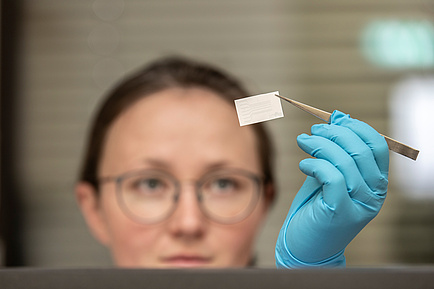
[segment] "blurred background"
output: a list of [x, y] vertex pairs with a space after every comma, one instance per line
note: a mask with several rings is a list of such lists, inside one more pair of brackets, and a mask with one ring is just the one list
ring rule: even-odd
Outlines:
[[[399, 264], [434, 264], [434, 159], [432, 147], [434, 140], [434, 123], [431, 117], [434, 107], [434, 0], [369, 0], [357, 1], [335, 0], [217, 0], [12, 0], [1, 2], [1, 239], [0, 266], [76, 267], [111, 266], [110, 256], [90, 235], [76, 204], [73, 189], [83, 151], [88, 123], [101, 98], [118, 78], [161, 56], [172, 54], [189, 56], [218, 65], [241, 78], [253, 94], [279, 90], [281, 94], [329, 111], [339, 109], [367, 122], [381, 132], [421, 150], [418, 162], [391, 153], [390, 187], [387, 200], [378, 217], [356, 237], [346, 251], [348, 266], [389, 266]], [[298, 162], [307, 156], [298, 149], [295, 140], [297, 135], [308, 131], [317, 119], [283, 103], [285, 117], [267, 123], [274, 137], [278, 153], [276, 167], [280, 192], [276, 203], [257, 245], [259, 267], [274, 267], [274, 243], [293, 198], [305, 177], [298, 169]]]

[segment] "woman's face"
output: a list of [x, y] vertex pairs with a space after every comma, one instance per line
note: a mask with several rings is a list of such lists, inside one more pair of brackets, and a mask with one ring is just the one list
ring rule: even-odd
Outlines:
[[181, 182], [181, 191], [176, 209], [170, 217], [156, 224], [141, 224], [126, 216], [117, 203], [115, 182], [108, 182], [101, 185], [99, 198], [87, 183], [78, 183], [76, 191], [78, 199], [90, 228], [99, 241], [109, 248], [116, 264], [125, 267], [229, 267], [246, 266], [252, 257], [255, 237], [266, 214], [269, 202], [262, 196], [252, 213], [242, 221], [232, 224], [221, 224], [208, 219], [200, 209], [194, 186], [190, 182], [197, 180], [214, 168], [234, 168], [246, 170], [257, 175], [262, 175], [255, 136], [251, 127], [240, 127], [233, 107], [214, 93], [205, 89], [193, 88], [187, 89], [175, 88], [165, 90], [148, 96], [140, 100], [118, 117], [109, 129], [98, 174], [99, 177], [116, 176], [132, 171], [143, 169], [156, 169], [166, 171]]

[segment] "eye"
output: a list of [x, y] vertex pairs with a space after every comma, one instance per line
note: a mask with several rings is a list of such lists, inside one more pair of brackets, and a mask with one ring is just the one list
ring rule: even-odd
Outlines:
[[143, 185], [151, 189], [155, 189], [162, 185], [162, 182], [160, 180], [156, 179], [145, 179], [147, 180], [142, 180], [142, 185]]
[[163, 192], [167, 190], [168, 186], [167, 182], [162, 179], [156, 178], [138, 178], [132, 182], [130, 188], [133, 190], [142, 194], [154, 194]]
[[236, 190], [238, 186], [236, 180], [229, 178], [218, 178], [220, 179], [213, 180], [210, 184], [210, 189], [215, 192], [231, 192]]

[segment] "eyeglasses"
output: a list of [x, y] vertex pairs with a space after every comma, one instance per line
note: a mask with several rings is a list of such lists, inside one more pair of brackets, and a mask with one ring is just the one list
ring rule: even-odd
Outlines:
[[[147, 169], [138, 171], [129, 172], [119, 176], [101, 178], [100, 183], [115, 181], [116, 185], [117, 198], [119, 206], [127, 216], [136, 221], [146, 224], [153, 224], [168, 219], [176, 209], [181, 191], [181, 182], [165, 171]], [[260, 177], [247, 171], [236, 169], [222, 169], [208, 173], [195, 182], [195, 192], [201, 211], [210, 219], [217, 222], [227, 224], [239, 222], [251, 214], [261, 196], [263, 188], [263, 182]]]

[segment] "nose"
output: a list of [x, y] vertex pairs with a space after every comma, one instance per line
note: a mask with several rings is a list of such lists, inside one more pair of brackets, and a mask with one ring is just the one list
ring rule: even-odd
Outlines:
[[174, 237], [189, 240], [200, 239], [204, 234], [206, 230], [206, 222], [207, 224], [206, 216], [202, 212], [199, 206], [200, 206], [196, 193], [195, 188], [193, 184], [186, 184], [181, 190], [178, 200], [177, 207], [175, 211], [169, 220], [170, 224], [169, 223], [170, 232]]

